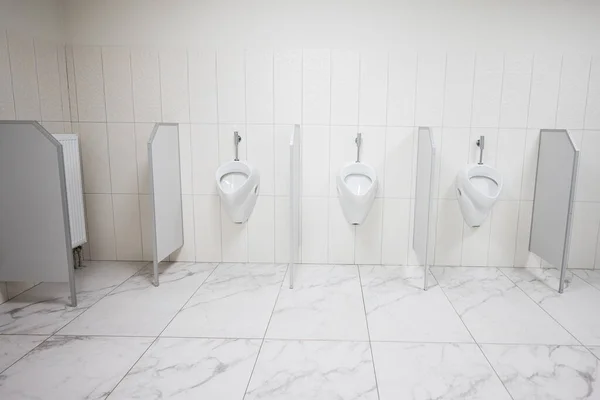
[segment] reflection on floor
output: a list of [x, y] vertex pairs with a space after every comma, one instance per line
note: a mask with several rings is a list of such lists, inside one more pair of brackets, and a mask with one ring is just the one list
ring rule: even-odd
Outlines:
[[600, 399], [600, 271], [570, 270], [564, 295], [557, 294], [557, 270], [433, 267], [430, 290], [421, 291], [423, 268], [411, 267], [305, 265], [297, 268], [296, 289], [288, 289], [285, 265], [245, 264], [163, 264], [160, 288], [152, 286], [150, 267], [142, 263], [89, 262], [86, 268], [76, 271], [80, 305], [74, 309], [68, 306], [68, 285], [42, 283], [0, 306], [0, 399], [246, 399], [384, 399]]

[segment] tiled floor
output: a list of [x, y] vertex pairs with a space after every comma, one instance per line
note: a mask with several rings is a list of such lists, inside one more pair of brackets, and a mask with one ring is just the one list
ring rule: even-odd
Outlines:
[[431, 289], [422, 291], [423, 268], [411, 267], [355, 266], [298, 266], [295, 289], [288, 289], [285, 265], [245, 264], [166, 264], [161, 267], [161, 286], [152, 286], [150, 268], [139, 263], [89, 262], [87, 267], [77, 271], [79, 307], [69, 308], [67, 285], [42, 283], [0, 306], [0, 399], [207, 399], [212, 400], [307, 399], [403, 399], [600, 399], [600, 271], [570, 271], [564, 295], [556, 294], [557, 271], [536, 269], [458, 268], [432, 268]]

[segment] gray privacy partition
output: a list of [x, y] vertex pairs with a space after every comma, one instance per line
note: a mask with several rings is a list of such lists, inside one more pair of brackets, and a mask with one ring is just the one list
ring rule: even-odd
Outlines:
[[431, 226], [433, 222], [431, 217], [434, 173], [435, 161], [435, 154], [436, 150], [432, 133], [430, 129], [425, 127], [419, 127], [417, 137], [418, 143], [416, 171], [416, 184], [414, 216], [413, 248], [417, 256], [419, 263], [423, 264], [425, 268], [424, 275], [424, 290], [428, 289], [428, 280], [429, 268], [431, 261], [431, 248], [430, 244]]
[[71, 306], [77, 306], [65, 176], [63, 160], [63, 152], [61, 144], [36, 122], [24, 121], [0, 121], [0, 281], [25, 281], [70, 282]]
[[532, 221], [529, 250], [554, 266], [560, 266], [561, 271], [558, 291], [562, 294], [564, 287], [564, 281], [569, 253], [573, 204], [576, 184], [576, 179], [579, 160], [579, 151], [566, 130], [541, 130], [540, 137]]
[[290, 288], [293, 288], [294, 282], [295, 264], [299, 262], [300, 255], [301, 219], [301, 209], [300, 205], [302, 181], [301, 177], [302, 165], [302, 152], [301, 148], [302, 142], [302, 132], [299, 125], [295, 125], [291, 136], [290, 145], [290, 201], [289, 205], [290, 217], [290, 269], [289, 280]]
[[158, 263], [166, 258], [172, 253], [183, 246], [184, 242], [183, 233], [183, 226], [179, 137], [178, 124], [156, 124], [148, 143], [151, 194], [153, 217], [153, 239], [154, 285], [159, 286]]

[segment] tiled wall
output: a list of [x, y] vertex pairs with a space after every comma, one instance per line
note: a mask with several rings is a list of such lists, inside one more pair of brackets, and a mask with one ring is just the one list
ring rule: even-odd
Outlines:
[[[583, 148], [574, 221], [571, 267], [593, 268], [599, 264], [600, 185], [600, 58], [589, 55], [506, 53], [411, 53], [406, 51], [292, 50], [235, 50], [228, 48], [210, 51], [187, 48], [146, 48], [75, 46], [67, 52], [70, 75], [74, 128], [82, 138], [90, 258], [95, 259], [137, 260], [150, 258], [149, 205], [146, 142], [155, 121], [180, 122], [185, 231], [185, 245], [174, 260], [278, 262], [287, 261], [287, 198], [288, 138], [294, 122], [304, 125], [304, 160], [302, 262], [316, 263], [414, 264], [415, 260], [410, 248], [414, 175], [415, 125], [431, 126], [439, 146], [435, 208], [437, 219], [435, 265], [539, 265], [541, 261], [530, 259], [527, 250], [538, 137], [540, 128], [567, 128]], [[485, 162], [497, 167], [504, 176], [505, 188], [491, 215], [480, 228], [470, 229], [463, 222], [452, 184], [459, 168], [478, 159], [476, 138], [486, 135]], [[240, 157], [259, 167], [261, 175], [261, 195], [249, 223], [235, 226], [221, 208], [213, 176], [219, 164], [233, 158], [232, 131], [241, 132]], [[356, 158], [354, 138], [358, 130], [364, 134], [362, 160], [375, 166], [381, 185], [367, 222], [354, 228], [345, 222], [336, 197], [335, 175], [342, 165]]]
[[[52, 133], [63, 133], [71, 130], [71, 119], [68, 98], [67, 76], [65, 62], [65, 44], [47, 41], [39, 38], [34, 39], [26, 35], [10, 31], [0, 30], [0, 120], [33, 120], [38, 121]], [[0, 302], [12, 297], [31, 286], [31, 283], [8, 283], [0, 282]]]

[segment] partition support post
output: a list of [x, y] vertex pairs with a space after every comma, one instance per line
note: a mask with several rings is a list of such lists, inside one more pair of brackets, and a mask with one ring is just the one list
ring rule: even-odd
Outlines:
[[77, 307], [77, 300], [76, 289], [74, 272], [74, 268], [70, 267], [69, 276], [69, 284], [70, 290], [71, 306], [73, 307]]
[[570, 196], [566, 229], [564, 250], [563, 255], [560, 276], [559, 287], [558, 291], [561, 295], [564, 290], [565, 278], [568, 261], [569, 257], [570, 247], [570, 242], [572, 226], [573, 206], [575, 195], [579, 162], [579, 151], [575, 151], [574, 162], [572, 175]]

